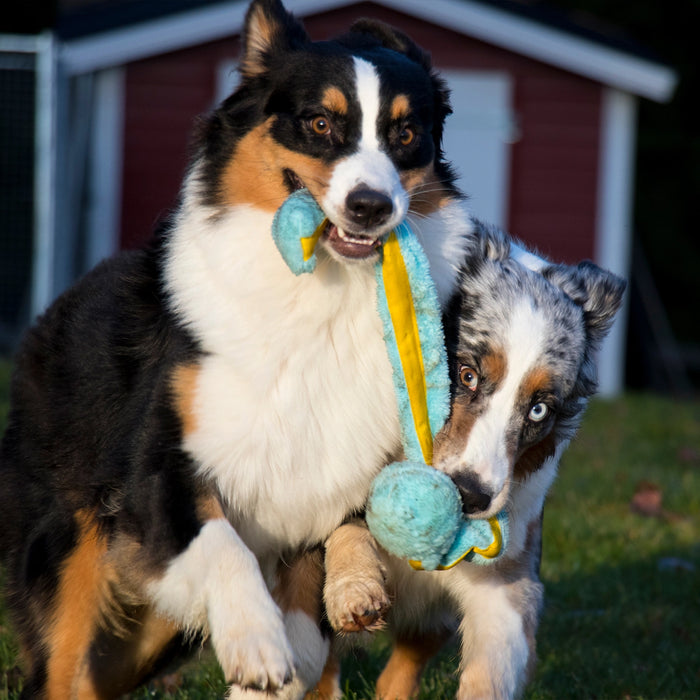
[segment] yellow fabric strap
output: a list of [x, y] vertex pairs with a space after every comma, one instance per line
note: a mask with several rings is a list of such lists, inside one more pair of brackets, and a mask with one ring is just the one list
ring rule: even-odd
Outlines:
[[326, 226], [328, 220], [324, 219], [311, 236], [300, 238], [303, 254], [303, 259], [305, 262], [309, 260], [313, 254], [317, 243]]
[[431, 465], [433, 457], [433, 443], [429, 420], [427, 404], [427, 392], [423, 360], [419, 334], [409, 279], [396, 234], [392, 232], [383, 247], [383, 255], [382, 272], [387, 303], [393, 326], [414, 422], [416, 432], [426, 465]]
[[493, 558], [499, 555], [503, 546], [503, 536], [499, 520], [495, 516], [487, 520], [490, 525], [493, 537], [493, 541], [487, 548], [483, 549], [475, 547], [473, 551], [483, 557], [489, 559]]

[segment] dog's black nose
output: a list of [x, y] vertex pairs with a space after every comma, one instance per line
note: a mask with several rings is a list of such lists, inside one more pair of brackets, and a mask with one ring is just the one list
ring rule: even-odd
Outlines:
[[465, 515], [471, 515], [480, 513], [486, 511], [490, 505], [492, 496], [488, 489], [484, 486], [476, 475], [465, 473], [452, 475], [452, 479], [456, 484], [462, 499], [462, 510]]
[[379, 226], [385, 223], [393, 211], [392, 200], [385, 193], [366, 188], [358, 188], [348, 194], [346, 200], [346, 206], [349, 217], [356, 224], [367, 229]]

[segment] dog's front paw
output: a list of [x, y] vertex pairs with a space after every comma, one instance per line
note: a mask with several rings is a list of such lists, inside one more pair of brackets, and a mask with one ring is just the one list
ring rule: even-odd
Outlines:
[[243, 599], [240, 603], [241, 607], [234, 615], [212, 615], [211, 638], [218, 659], [227, 681], [245, 687], [270, 691], [275, 691], [291, 681], [294, 674], [293, 654], [285, 633], [281, 614], [271, 599], [264, 605], [250, 605], [251, 601]]
[[226, 696], [226, 700], [300, 700], [306, 697], [307, 686], [295, 676], [293, 680], [282, 688], [274, 692], [273, 691], [259, 690], [251, 688], [244, 688], [234, 685], [230, 687]]
[[335, 631], [346, 632], [374, 631], [384, 626], [386, 615], [391, 605], [390, 597], [386, 589], [383, 573], [379, 568], [374, 571], [341, 578], [334, 578], [327, 580], [324, 590], [324, 599], [328, 620]]

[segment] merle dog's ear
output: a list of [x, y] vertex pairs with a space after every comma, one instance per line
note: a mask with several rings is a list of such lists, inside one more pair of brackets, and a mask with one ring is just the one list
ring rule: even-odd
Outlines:
[[623, 279], [589, 261], [585, 261], [575, 266], [555, 265], [543, 269], [542, 274], [558, 287], [583, 309], [586, 331], [590, 340], [597, 346], [607, 334], [621, 305], [626, 284]]
[[295, 17], [286, 10], [280, 0], [254, 0], [247, 10], [242, 37], [243, 52], [240, 61], [240, 73], [247, 78], [257, 77], [269, 70], [269, 58], [277, 53], [303, 47], [310, 39], [303, 26]]

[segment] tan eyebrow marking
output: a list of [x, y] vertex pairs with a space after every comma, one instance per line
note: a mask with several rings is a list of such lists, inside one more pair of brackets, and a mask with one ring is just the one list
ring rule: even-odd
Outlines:
[[411, 110], [409, 98], [404, 94], [398, 94], [393, 101], [390, 110], [390, 115], [393, 120], [399, 120], [408, 116]]
[[340, 89], [332, 85], [331, 87], [327, 88], [322, 99], [322, 105], [330, 111], [339, 114], [347, 114], [348, 110], [348, 105], [347, 98]]

